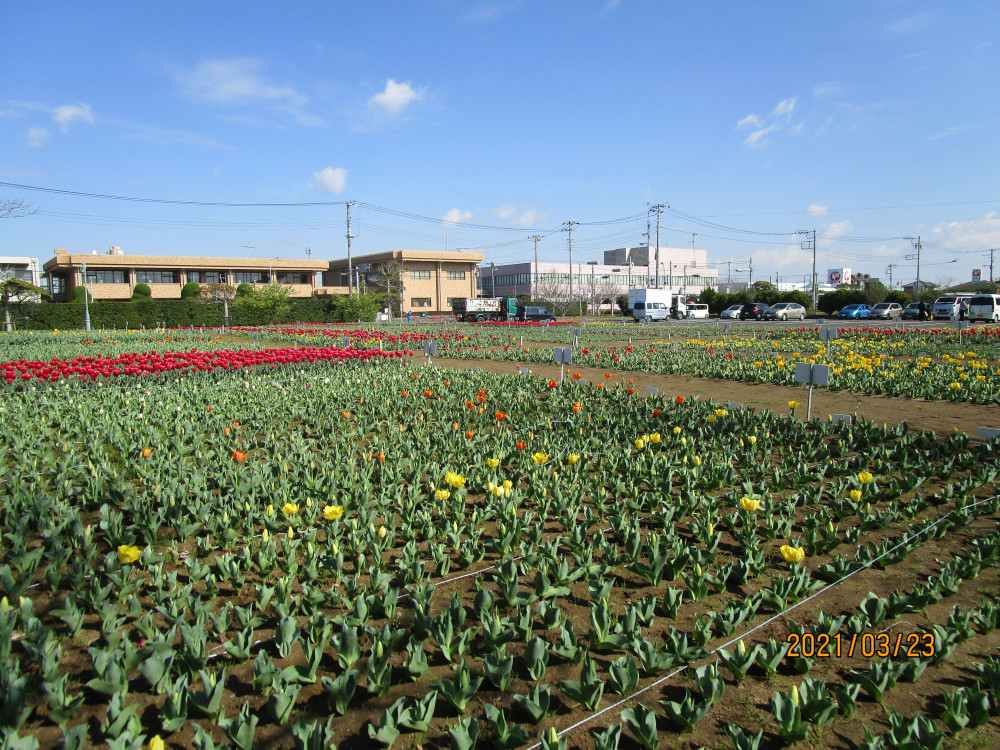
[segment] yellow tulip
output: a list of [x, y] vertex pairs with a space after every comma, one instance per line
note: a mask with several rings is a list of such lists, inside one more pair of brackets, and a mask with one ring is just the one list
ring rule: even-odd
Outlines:
[[384, 539], [386, 537], [387, 533], [386, 527], [383, 525], [381, 525], [378, 530], [378, 535], [380, 539]]
[[661, 437], [660, 433], [656, 432], [649, 435], [649, 441], [655, 444], [661, 442]]
[[159, 735], [155, 735], [149, 742], [149, 750], [165, 750], [165, 744], [163, 740]]
[[674, 435], [678, 435], [682, 432], [681, 427], [677, 426], [673, 427], [672, 431]]
[[342, 516], [344, 512], [343, 506], [339, 505], [326, 505], [323, 509], [323, 514], [327, 520], [336, 520]]
[[863, 484], [868, 484], [874, 482], [874, 477], [871, 473], [866, 471], [861, 471], [863, 472], [859, 472], [858, 477], [859, 482]]
[[740, 501], [741, 508], [745, 511], [750, 512], [756, 512], [760, 507], [760, 499], [743, 496]]
[[701, 465], [702, 461], [700, 457], [699, 456], [695, 456], [691, 459], [693, 463], [696, 467]]
[[446, 500], [450, 497], [450, 493], [447, 489], [436, 490], [435, 496], [438, 501], [442, 501]]
[[137, 546], [123, 545], [118, 546], [117, 552], [117, 556], [120, 563], [125, 564], [130, 564], [136, 562], [139, 558], [142, 555]]
[[490, 468], [497, 468], [500, 462], [498, 458], [489, 458], [485, 461]]
[[639, 450], [643, 449], [645, 445], [645, 441], [640, 438], [635, 440], [634, 445], [637, 450]]
[[798, 408], [800, 404], [799, 402], [794, 400], [789, 400], [788, 405], [790, 409], [794, 409]]
[[456, 489], [463, 487], [466, 483], [466, 478], [463, 476], [454, 472], [448, 471], [446, 474], [444, 479], [445, 483]]
[[862, 490], [855, 489], [850, 491], [850, 497], [853, 502], [859, 502], [862, 496]]
[[265, 527], [262, 532], [261, 538], [263, 543], [268, 543], [270, 536], [268, 531]]
[[539, 452], [532, 455], [532, 459], [536, 464], [540, 465], [545, 463], [549, 460], [549, 455]]
[[574, 464], [578, 462], [581, 457], [577, 454], [569, 454], [567, 457], [567, 462], [570, 464]]
[[299, 511], [299, 505], [291, 502], [287, 502], [282, 506], [282, 510], [285, 515], [296, 515]]
[[805, 552], [803, 548], [799, 547], [793, 547], [789, 545], [782, 545], [780, 549], [782, 555], [786, 562], [794, 564], [804, 561], [805, 556]]

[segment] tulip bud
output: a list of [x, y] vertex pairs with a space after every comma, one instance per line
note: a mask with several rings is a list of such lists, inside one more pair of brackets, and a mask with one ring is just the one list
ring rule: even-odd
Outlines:
[[791, 699], [794, 705], [800, 706], [799, 689], [797, 685], [793, 685], [791, 692]]
[[745, 655], [746, 651], [745, 645], [742, 639], [740, 639], [737, 644], [737, 650], [740, 655]]
[[288, 539], [292, 539], [294, 538], [294, 534], [293, 530], [291, 526], [289, 526], [288, 529], [287, 533], [287, 537]]
[[270, 536], [268, 530], [265, 528], [262, 533], [262, 540], [265, 544], [269, 542], [269, 538]]

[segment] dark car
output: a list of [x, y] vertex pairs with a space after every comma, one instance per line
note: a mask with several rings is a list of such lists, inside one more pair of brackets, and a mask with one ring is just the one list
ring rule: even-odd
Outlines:
[[759, 321], [763, 319], [765, 313], [769, 308], [768, 304], [757, 302], [744, 303], [739, 313], [740, 320], [754, 319]]
[[544, 307], [532, 306], [525, 306], [523, 307], [518, 307], [516, 315], [516, 320], [530, 322], [555, 322], [557, 318]]
[[910, 302], [903, 310], [900, 317], [904, 320], [919, 320], [920, 317], [919, 302]]

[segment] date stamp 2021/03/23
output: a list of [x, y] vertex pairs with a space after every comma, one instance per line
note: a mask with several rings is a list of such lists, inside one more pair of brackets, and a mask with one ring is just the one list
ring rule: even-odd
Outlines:
[[848, 636], [833, 634], [789, 633], [786, 640], [790, 645], [785, 658], [850, 658], [856, 656], [864, 658], [931, 658], [937, 653], [934, 633], [901, 633], [881, 632], [879, 633], [858, 633]]

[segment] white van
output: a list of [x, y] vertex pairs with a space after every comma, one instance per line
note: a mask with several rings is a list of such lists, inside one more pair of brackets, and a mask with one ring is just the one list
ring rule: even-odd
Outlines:
[[709, 319], [709, 308], [707, 304], [692, 303], [687, 305], [687, 319]]
[[932, 320], [958, 320], [959, 316], [959, 308], [960, 302], [964, 299], [967, 305], [974, 295], [971, 293], [953, 293], [938, 298], [934, 303], [932, 307]]
[[996, 294], [977, 294], [970, 299], [967, 317], [969, 321], [1000, 322], [1000, 295]]

